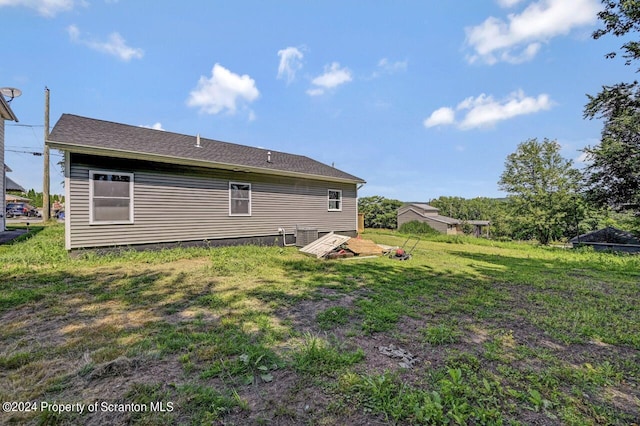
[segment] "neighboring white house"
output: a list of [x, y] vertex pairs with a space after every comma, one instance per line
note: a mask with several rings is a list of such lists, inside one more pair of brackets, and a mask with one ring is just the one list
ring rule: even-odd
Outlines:
[[9, 120], [17, 122], [18, 120], [2, 94], [0, 94], [0, 173], [0, 192], [1, 198], [0, 223], [0, 232], [4, 232], [6, 229], [6, 220], [5, 216], [6, 210], [5, 202], [6, 194], [5, 184], [6, 180], [6, 167], [4, 164], [4, 152], [5, 148], [4, 141], [4, 124], [5, 120]]

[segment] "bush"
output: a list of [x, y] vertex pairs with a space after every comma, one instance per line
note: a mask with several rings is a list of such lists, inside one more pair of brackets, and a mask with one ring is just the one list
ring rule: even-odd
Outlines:
[[425, 236], [434, 235], [440, 235], [440, 232], [439, 232], [430, 226], [426, 223], [422, 222], [415, 220], [417, 221], [412, 221], [402, 224], [399, 229], [400, 233], [411, 234], [417, 234]]

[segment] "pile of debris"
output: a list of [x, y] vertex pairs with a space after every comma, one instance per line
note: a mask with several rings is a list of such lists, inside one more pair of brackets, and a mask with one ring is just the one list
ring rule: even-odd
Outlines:
[[398, 365], [402, 368], [408, 369], [412, 368], [419, 359], [409, 352], [392, 344], [387, 347], [383, 346], [378, 347], [379, 352], [382, 354], [392, 358], [398, 359], [399, 361]]
[[305, 254], [318, 258], [333, 259], [357, 257], [375, 257], [384, 255], [389, 252], [388, 248], [378, 245], [372, 241], [340, 235], [332, 232], [324, 236], [301, 248], [300, 251]]

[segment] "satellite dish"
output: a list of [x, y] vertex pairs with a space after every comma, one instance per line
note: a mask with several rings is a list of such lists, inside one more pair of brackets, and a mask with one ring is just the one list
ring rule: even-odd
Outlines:
[[7, 102], [11, 102], [14, 98], [21, 96], [22, 92], [21, 90], [16, 88], [4, 87], [5, 88], [0, 88], [0, 93], [4, 96], [8, 98]]

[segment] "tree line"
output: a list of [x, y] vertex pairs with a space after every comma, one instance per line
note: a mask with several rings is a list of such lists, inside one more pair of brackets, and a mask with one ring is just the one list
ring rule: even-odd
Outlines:
[[[39, 208], [43, 207], [43, 192], [38, 192], [33, 189], [29, 189], [26, 194], [26, 198], [27, 198], [31, 201], [28, 203], [35, 207]], [[64, 196], [57, 194], [51, 194], [50, 197], [50, 201], [53, 205], [54, 202], [64, 203]]]

